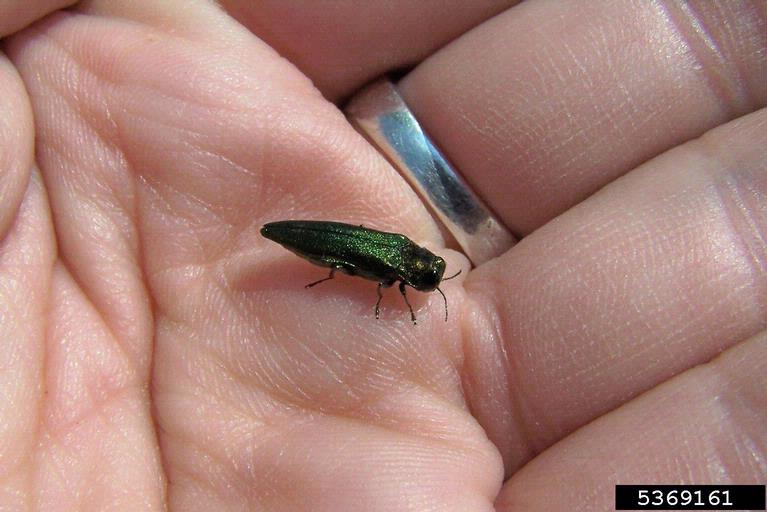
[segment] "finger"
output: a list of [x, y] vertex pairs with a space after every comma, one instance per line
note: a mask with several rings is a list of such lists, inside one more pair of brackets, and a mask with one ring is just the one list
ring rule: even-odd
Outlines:
[[767, 49], [762, 10], [751, 2], [663, 4], [644, 2], [530, 2], [522, 3], [478, 27], [421, 64], [399, 84], [404, 97], [421, 123], [473, 186], [516, 234], [527, 234], [635, 166], [726, 121], [767, 104], [767, 61], [761, 57]]
[[24, 0], [4, 0], [0, 8], [0, 38], [9, 35], [41, 18], [50, 13], [76, 3], [76, 0], [38, 0], [34, 1]]
[[[35, 356], [36, 380], [18, 380], [14, 398], [40, 394], [33, 411], [25, 410], [26, 402], [16, 402], [13, 414], [28, 413], [26, 434], [30, 438], [23, 458], [7, 466], [6, 480], [19, 481], [20, 493], [6, 493], [13, 501], [11, 509], [38, 507], [46, 510], [162, 508], [164, 486], [150, 411], [148, 385], [152, 343], [150, 305], [142, 280], [133, 215], [131, 185], [110, 166], [121, 159], [114, 146], [102, 146], [100, 127], [70, 94], [77, 88], [86, 96], [98, 93], [92, 82], [82, 83], [70, 55], [59, 46], [53, 26], [69, 16], [56, 15], [15, 35], [7, 43], [9, 54], [26, 83], [35, 115], [37, 153], [41, 170], [31, 181], [21, 209], [32, 212], [17, 218], [14, 227], [31, 217], [29, 231], [17, 248], [18, 281], [7, 298], [14, 308], [35, 317], [18, 326], [20, 342], [33, 335], [40, 346], [25, 344], [22, 361]], [[3, 443], [16, 440], [10, 435], [2, 438]]]
[[33, 124], [30, 106], [20, 78], [4, 56], [0, 56], [0, 110], [4, 113], [0, 118], [0, 369], [0, 443], [0, 463], [5, 491], [0, 499], [0, 508], [24, 509], [26, 487], [31, 477], [29, 458], [36, 445], [34, 433], [39, 420], [39, 410], [42, 399], [40, 385], [43, 375], [46, 297], [50, 284], [50, 267], [54, 248], [39, 176], [30, 184], [28, 179], [32, 168]]
[[39, 174], [28, 180], [32, 166], [33, 122], [28, 100], [18, 76], [5, 59], [0, 57], [0, 109], [4, 114], [0, 118], [0, 397], [0, 465], [4, 488], [0, 496], [0, 509], [23, 510], [31, 507], [30, 484], [37, 478], [39, 466], [36, 459], [40, 440], [37, 436], [42, 419], [41, 411], [44, 403], [45, 351], [51, 270], [55, 247], [44, 193]]
[[26, 190], [33, 161], [33, 124], [31, 108], [22, 82], [12, 64], [0, 53], [0, 108], [4, 114], [0, 118], [0, 241], [4, 238], [13, 223]]
[[762, 110], [717, 129], [648, 163], [536, 232], [504, 256], [476, 270], [465, 284], [474, 303], [468, 328], [467, 389], [481, 422], [500, 446], [509, 471], [570, 432], [685, 369], [706, 362], [718, 353], [767, 327], [767, 253], [765, 245], [767, 196], [767, 110]]
[[221, 3], [229, 13], [282, 55], [298, 66], [329, 99], [348, 94], [368, 81], [384, 73], [407, 66], [424, 58], [440, 47], [482, 21], [516, 2], [512, 0], [501, 2], [484, 0], [471, 2], [435, 0], [415, 2], [404, 0], [382, 2], [294, 3], [277, 0], [262, 0], [257, 2], [238, 0], [226, 0]]
[[19, 76], [4, 56], [0, 55], [0, 133], [0, 370], [0, 453], [4, 492], [0, 498], [0, 508], [26, 509], [28, 484], [33, 475], [30, 457], [36, 447], [35, 431], [40, 419], [39, 413], [42, 400], [41, 385], [44, 356], [46, 297], [50, 284], [50, 267], [54, 248], [42, 189], [38, 176], [30, 183], [29, 177], [32, 164], [33, 130], [32, 112]]
[[[608, 510], [615, 506], [614, 485], [618, 483], [681, 483], [692, 484], [715, 483], [759, 484], [767, 478], [765, 447], [767, 443], [767, 402], [764, 391], [767, 387], [767, 334], [763, 333], [730, 349], [709, 363], [688, 371], [581, 429], [542, 454], [511, 478], [504, 487], [496, 504], [497, 511], [527, 510], [576, 511]], [[557, 492], [551, 493], [552, 486], [556, 486]]]
[[[51, 39], [38, 46], [35, 34], [45, 33], [54, 37], [63, 20], [70, 19], [71, 14], [55, 14], [8, 41], [9, 54], [24, 79], [31, 97], [36, 118], [37, 143], [36, 154], [52, 211], [57, 240], [58, 256], [67, 263], [68, 270], [111, 330], [117, 335], [127, 355], [144, 375], [148, 377], [152, 327], [147, 295], [140, 266], [138, 235], [136, 231], [133, 204], [135, 191], [130, 181], [119, 169], [123, 156], [118, 152], [104, 147], [102, 137], [109, 135], [109, 119], [99, 119], [84, 109], [88, 106], [79, 104], [70, 109], [65, 83], [68, 78], [67, 59]], [[83, 95], [92, 93], [93, 81], [80, 83]], [[47, 62], [50, 74], [40, 75], [39, 70], [42, 62]]]

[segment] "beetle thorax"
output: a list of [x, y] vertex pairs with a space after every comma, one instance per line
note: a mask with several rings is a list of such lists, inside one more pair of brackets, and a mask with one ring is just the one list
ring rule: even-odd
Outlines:
[[438, 286], [442, 279], [446, 265], [444, 260], [440, 257], [421, 247], [414, 246], [407, 252], [402, 270], [403, 281], [410, 286], [419, 291], [432, 291]]

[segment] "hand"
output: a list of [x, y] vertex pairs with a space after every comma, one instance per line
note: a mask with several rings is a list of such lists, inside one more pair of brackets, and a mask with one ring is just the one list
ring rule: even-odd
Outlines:
[[[568, 3], [531, 0], [505, 11], [496, 2], [299, 3], [222, 1], [222, 8], [204, 2], [89, 2], [45, 16], [61, 4], [15, 0], [0, 15], [6, 57], [0, 63], [0, 343], [2, 508], [10, 510], [459, 510], [611, 510], [615, 483], [763, 483], [767, 477], [767, 335], [767, 196], [767, 77], [765, 14], [756, 3]], [[353, 130], [334, 104], [380, 74], [415, 63], [399, 88], [419, 120], [486, 202], [522, 240], [506, 254], [471, 270], [459, 247], [447, 249], [439, 227], [400, 175]], [[415, 328], [396, 290], [385, 295], [379, 320], [374, 319], [375, 283], [344, 276], [307, 291], [303, 286], [326, 273], [258, 235], [263, 222], [295, 218], [338, 220], [406, 234], [446, 258], [449, 268], [465, 272], [444, 286], [451, 312], [447, 324], [439, 295], [408, 294], [420, 322]]]

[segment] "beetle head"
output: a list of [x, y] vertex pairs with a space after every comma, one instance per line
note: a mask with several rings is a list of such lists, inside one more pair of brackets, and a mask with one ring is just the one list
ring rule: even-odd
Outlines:
[[421, 247], [415, 247], [407, 257], [406, 268], [403, 272], [404, 281], [410, 286], [417, 290], [426, 292], [434, 290], [440, 283], [445, 270], [446, 264], [442, 258]]

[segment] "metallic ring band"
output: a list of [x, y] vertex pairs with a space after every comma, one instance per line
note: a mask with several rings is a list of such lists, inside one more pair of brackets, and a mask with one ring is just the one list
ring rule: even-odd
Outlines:
[[453, 236], [475, 266], [502, 254], [516, 242], [514, 238], [448, 162], [425, 133], [389, 79], [383, 79], [364, 88], [350, 101], [345, 110], [350, 120], [399, 170], [411, 185], [430, 206]]

